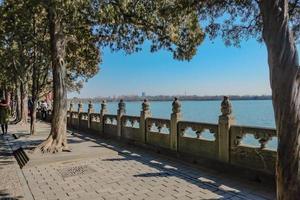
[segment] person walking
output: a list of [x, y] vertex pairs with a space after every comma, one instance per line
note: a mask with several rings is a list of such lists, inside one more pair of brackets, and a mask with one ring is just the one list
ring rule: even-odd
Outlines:
[[46, 101], [42, 101], [41, 105], [42, 119], [45, 120], [47, 119], [48, 109], [48, 105]]
[[9, 105], [6, 100], [1, 100], [0, 103], [0, 121], [2, 132], [3, 134], [7, 134], [8, 128], [8, 124], [10, 113]]

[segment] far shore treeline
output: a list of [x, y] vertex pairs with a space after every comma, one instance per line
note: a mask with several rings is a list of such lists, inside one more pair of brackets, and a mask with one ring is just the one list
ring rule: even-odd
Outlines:
[[[118, 100], [122, 99], [125, 101], [141, 101], [145, 99], [147, 99], [150, 101], [171, 101], [176, 97], [180, 99], [178, 100], [185, 101], [208, 101], [221, 100], [223, 99], [223, 95], [211, 96], [207, 96], [187, 95], [179, 95], [175, 96], [175, 95], [171, 96], [167, 95], [145, 96], [129, 95], [122, 95], [124, 96], [112, 97], [103, 97], [85, 98], [81, 98], [73, 97], [75, 98], [70, 98], [69, 101], [86, 103], [90, 101], [93, 102], [99, 102], [103, 100], [105, 100], [108, 102], [113, 102], [120, 101]], [[229, 95], [230, 100], [270, 100], [272, 99], [271, 95], [245, 95], [241, 96], [237, 95]]]

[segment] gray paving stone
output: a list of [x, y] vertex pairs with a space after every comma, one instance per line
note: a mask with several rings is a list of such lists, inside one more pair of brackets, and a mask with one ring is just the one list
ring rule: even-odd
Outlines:
[[[142, 199], [152, 200], [195, 199], [254, 199], [258, 198], [267, 199], [273, 199], [274, 193], [259, 189], [262, 194], [259, 193], [258, 186], [250, 186], [245, 182], [238, 180], [232, 180], [214, 173], [197, 169], [183, 163], [177, 162], [173, 159], [167, 158], [150, 152], [146, 152], [137, 148], [126, 147], [114, 141], [105, 140], [84, 134], [76, 133], [76, 135], [68, 135], [68, 140], [77, 142], [71, 143], [72, 153], [61, 153], [54, 155], [49, 155], [29, 154], [30, 158], [30, 162], [22, 169], [32, 193], [36, 199], [107, 199], [111, 200]], [[37, 128], [38, 132], [37, 136], [27, 137], [22, 137], [14, 142], [14, 145], [29, 145], [39, 140], [41, 141], [47, 137], [47, 130], [49, 130], [49, 125], [42, 123], [38, 123]], [[60, 169], [75, 168], [79, 166], [87, 166], [92, 169], [90, 173], [74, 174], [71, 176], [61, 176]], [[11, 127], [16, 131], [21, 131], [20, 126]]]

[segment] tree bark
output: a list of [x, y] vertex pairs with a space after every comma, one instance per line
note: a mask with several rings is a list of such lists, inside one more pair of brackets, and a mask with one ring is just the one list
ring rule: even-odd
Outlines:
[[300, 198], [300, 113], [300, 73], [299, 60], [293, 35], [288, 25], [289, 16], [288, 15], [288, 0], [261, 0], [260, 5], [263, 21], [263, 38], [266, 44], [268, 52], [268, 60], [270, 72], [270, 77], [275, 118], [278, 137], [278, 153], [276, 169], [277, 189], [277, 199], [281, 200], [283, 199], [294, 200]]
[[37, 111], [36, 113], [37, 105], [37, 101], [35, 100], [33, 100], [33, 103], [31, 113], [31, 118], [30, 131], [31, 135], [35, 135], [36, 133], [36, 127], [35, 129], [36, 125], [35, 127], [36, 123], [36, 115]]
[[16, 91], [14, 88], [11, 93], [10, 99], [10, 103], [11, 117], [14, 118], [15, 118], [16, 107], [15, 102], [15, 95], [16, 97], [15, 93]]
[[51, 129], [50, 134], [46, 140], [41, 144], [37, 147], [43, 152], [48, 152], [55, 153], [64, 150], [68, 150], [67, 137], [66, 138], [67, 115], [67, 94], [65, 81], [66, 75], [66, 66], [64, 62], [65, 58], [66, 50], [65, 51], [66, 40], [59, 20], [54, 8], [54, 4], [51, 0], [47, 8], [48, 13], [49, 26], [50, 36], [50, 41], [52, 66], [53, 78], [53, 89], [54, 99], [52, 116]]
[[21, 95], [20, 86], [21, 85], [17, 84], [16, 89], [16, 98], [15, 96], [16, 100], [16, 115], [15, 122], [17, 123], [21, 121]]
[[25, 81], [24, 83], [21, 83], [21, 114], [20, 123], [25, 125], [26, 124], [28, 123], [28, 86]]
[[[35, 44], [33, 50], [34, 52], [32, 70], [32, 85], [31, 96], [32, 94], [31, 101], [30, 119], [31, 117], [30, 124], [30, 131], [31, 135], [35, 135], [36, 133], [35, 125], [36, 121], [36, 114], [38, 95], [38, 80], [39, 78], [37, 72], [37, 58], [36, 53], [37, 55], [37, 49]], [[35, 38], [36, 36], [36, 21], [34, 16], [33, 18], [33, 32]]]
[[36, 67], [38, 66], [33, 66], [32, 81], [32, 103], [30, 113], [31, 118], [30, 125], [30, 131], [31, 135], [35, 135], [36, 133], [35, 125], [36, 123], [36, 113], [38, 97], [38, 93], [39, 93], [37, 85], [37, 78]]

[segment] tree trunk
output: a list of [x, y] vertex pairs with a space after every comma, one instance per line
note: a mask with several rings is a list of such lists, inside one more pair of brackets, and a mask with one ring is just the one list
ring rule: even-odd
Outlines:
[[68, 149], [66, 133], [67, 117], [67, 95], [65, 82], [66, 72], [66, 67], [64, 62], [65, 56], [65, 48], [66, 42], [62, 28], [57, 16], [52, 2], [48, 6], [48, 15], [50, 35], [51, 54], [53, 77], [53, 87], [54, 99], [52, 116], [51, 129], [50, 134], [46, 140], [41, 144], [37, 147], [43, 152], [49, 152], [53, 153]]
[[288, 26], [288, 0], [260, 0], [260, 7], [263, 19], [263, 38], [266, 44], [268, 52], [268, 60], [270, 72], [270, 77], [275, 118], [278, 137], [278, 153], [276, 170], [277, 188], [277, 200], [288, 199], [292, 200], [299, 199], [300, 195], [300, 120], [300, 73], [299, 60], [293, 35]]
[[[38, 81], [39, 77], [37, 75], [37, 61], [36, 57], [37, 49], [35, 44], [33, 50], [34, 52], [32, 70], [32, 88], [31, 92], [32, 96], [31, 99], [30, 118], [31, 118], [30, 123], [30, 131], [31, 135], [35, 135], [36, 133], [35, 125], [36, 121], [36, 113], [38, 97]], [[33, 17], [34, 37], [36, 37], [36, 22], [35, 17]]]
[[37, 104], [37, 100], [33, 100], [33, 103], [31, 113], [31, 118], [30, 131], [31, 135], [35, 135], [36, 133], [36, 127], [35, 129], [36, 125], [35, 127], [36, 123], [36, 114]]
[[16, 112], [15, 98], [16, 94], [15, 96], [15, 90], [12, 90], [10, 100], [11, 104], [10, 102], [11, 117], [15, 119], [15, 110]]
[[32, 99], [31, 104], [32, 102], [30, 113], [31, 118], [30, 125], [30, 131], [31, 135], [35, 135], [36, 133], [35, 125], [36, 123], [36, 113], [38, 97], [38, 93], [39, 93], [37, 85], [38, 79], [36, 71], [36, 65], [33, 66], [32, 81]]
[[24, 83], [21, 83], [21, 114], [20, 123], [23, 124], [27, 124], [28, 120], [28, 86], [25, 81]]
[[15, 96], [16, 100], [16, 115], [15, 122], [17, 123], [21, 121], [21, 95], [20, 86], [21, 85], [17, 84], [16, 91], [16, 98]]

